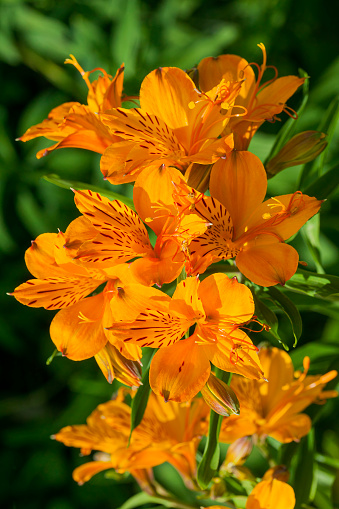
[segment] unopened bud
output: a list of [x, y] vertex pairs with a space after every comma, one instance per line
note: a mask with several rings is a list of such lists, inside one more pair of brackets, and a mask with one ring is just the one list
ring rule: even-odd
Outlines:
[[229, 416], [233, 414], [239, 415], [240, 411], [240, 405], [237, 397], [233, 390], [225, 383], [216, 377], [212, 371], [210, 376], [204, 387], [201, 389], [201, 393], [206, 403], [217, 413], [223, 416]]
[[236, 465], [242, 465], [250, 454], [253, 447], [253, 443], [251, 437], [244, 436], [238, 439], [229, 446], [226, 456], [225, 463]]
[[278, 153], [278, 154], [269, 161], [266, 166], [266, 171], [269, 179], [284, 169], [294, 166], [303, 164], [313, 160], [324, 150], [327, 144], [325, 140], [326, 134], [318, 131], [306, 131], [298, 134], [291, 138]]
[[130, 387], [139, 387], [141, 384], [141, 367], [140, 362], [128, 359], [121, 354], [118, 349], [108, 342], [106, 345], [98, 354], [95, 355], [95, 359], [108, 382], [111, 383], [115, 378], [122, 383]]

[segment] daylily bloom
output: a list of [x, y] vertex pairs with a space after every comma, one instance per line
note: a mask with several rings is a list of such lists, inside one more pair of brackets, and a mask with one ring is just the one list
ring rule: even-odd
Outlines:
[[[72, 54], [70, 59], [66, 59], [65, 63], [74, 65], [85, 81], [88, 88], [87, 106], [76, 102], [65, 103], [53, 109], [44, 121], [30, 128], [18, 139], [24, 142], [42, 136], [57, 143], [36, 153], [38, 159], [58, 148], [67, 147], [73, 147], [85, 149], [101, 153], [114, 142], [121, 141], [119, 137], [112, 135], [101, 121], [97, 113], [121, 106], [124, 69], [123, 64], [118, 70], [113, 78], [100, 68], [85, 72]], [[92, 82], [89, 79], [89, 75], [96, 71], [100, 71], [104, 74]]]
[[[259, 47], [263, 53], [263, 64], [249, 63], [242, 57], [235, 55], [222, 55], [218, 57], [207, 57], [198, 64], [199, 84], [201, 91], [206, 91], [217, 85], [223, 79], [230, 83], [242, 81], [241, 89], [235, 101], [235, 106], [244, 110], [244, 114], [240, 117], [235, 116], [231, 118], [223, 134], [231, 132], [234, 134], [234, 145], [236, 150], [246, 150], [253, 136], [262, 123], [267, 120], [272, 122], [278, 119], [277, 115], [284, 111], [291, 116], [296, 113], [287, 106], [286, 102], [304, 82], [306, 78], [299, 78], [295, 76], [288, 76], [277, 78], [277, 71], [275, 67], [267, 65], [266, 47], [260, 42]], [[272, 68], [275, 72], [275, 76], [268, 81], [262, 83], [263, 76], [266, 70]], [[251, 65], [257, 67], [258, 73], [257, 79]]]
[[307, 375], [310, 362], [307, 356], [304, 360], [304, 373], [295, 372], [290, 357], [285, 351], [275, 348], [262, 348], [259, 352], [259, 358], [268, 381], [255, 381], [236, 376], [232, 377], [231, 386], [237, 395], [240, 403], [240, 416], [233, 415], [223, 420], [220, 438], [222, 442], [233, 442], [241, 437], [252, 436], [264, 440], [266, 436], [270, 436], [283, 443], [298, 441], [309, 432], [311, 425], [311, 420], [309, 416], [301, 412], [312, 403], [323, 403], [326, 399], [337, 396], [336, 391], [322, 391], [325, 385], [337, 376], [337, 371], [331, 371], [323, 375]]
[[174, 166], [185, 172], [190, 163], [211, 164], [221, 156], [227, 154], [233, 147], [232, 135], [220, 136], [229, 121], [234, 103], [241, 87], [241, 80], [231, 82], [221, 79], [208, 90], [203, 93], [197, 89], [194, 83], [184, 71], [174, 67], [163, 67], [149, 73], [142, 83], [140, 91], [140, 108], [129, 109], [117, 108], [101, 115], [101, 120], [109, 129], [111, 133], [126, 140], [107, 148], [101, 159], [101, 170], [105, 178], [114, 184], [134, 181], [143, 169], [152, 164]]
[[[283, 285], [296, 272], [299, 259], [297, 251], [291, 246], [284, 242], [297, 232], [305, 222], [319, 210], [322, 201], [303, 194], [299, 191], [292, 194], [278, 196], [264, 201], [267, 187], [267, 176], [261, 161], [252, 153], [245, 151], [233, 151], [226, 160], [221, 159], [215, 163], [211, 171], [210, 188], [210, 198], [186, 187], [186, 196], [181, 188], [178, 192], [178, 199], [182, 206], [187, 208], [187, 201], [191, 201], [191, 210], [212, 224], [202, 236], [192, 239], [190, 247], [190, 259], [186, 269], [188, 274], [203, 273], [211, 263], [235, 257], [238, 269], [250, 280], [261, 286]], [[185, 197], [180, 199], [180, 193]]]
[[[75, 258], [88, 267], [94, 267], [104, 269], [138, 258], [130, 264], [131, 272], [142, 283], [148, 285], [169, 283], [178, 277], [185, 263], [187, 247], [192, 239], [205, 231], [208, 225], [205, 220], [194, 214], [178, 213], [174, 206], [163, 207], [165, 214], [147, 222], [156, 234], [157, 238], [154, 249], [150, 242], [147, 230], [137, 213], [118, 200], [111, 201], [98, 193], [93, 193], [89, 191], [75, 191], [75, 203], [84, 217], [84, 232], [91, 231], [92, 238], [80, 244]], [[151, 208], [145, 206], [145, 192], [140, 208], [143, 214], [148, 211], [152, 214]], [[79, 232], [72, 233], [70, 239], [66, 239], [66, 245], [72, 245], [74, 241], [73, 237], [80, 238]], [[140, 199], [135, 203], [141, 203]]]
[[[160, 292], [157, 301], [150, 299], [148, 304], [133, 322], [127, 321], [115, 322], [109, 329], [126, 344], [130, 343], [159, 349], [152, 359], [150, 371], [150, 385], [155, 393], [164, 397], [166, 401], [171, 400], [181, 402], [190, 400], [206, 384], [211, 372], [210, 362], [224, 371], [238, 373], [246, 377], [257, 379], [261, 378], [263, 374], [256, 352], [256, 348], [241, 327], [252, 319], [254, 308], [253, 299], [249, 288], [237, 282], [236, 278], [230, 279], [224, 274], [213, 274], [201, 282], [194, 276], [179, 282], [172, 298]], [[195, 328], [193, 335], [181, 340], [194, 324]]]
[[196, 450], [201, 437], [207, 432], [207, 417], [210, 410], [201, 398], [183, 404], [171, 403], [166, 403], [151, 393], [142, 421], [133, 431], [129, 445], [131, 409], [121, 398], [99, 405], [95, 411], [88, 417], [86, 425], [68, 426], [52, 437], [68, 446], [80, 447], [83, 455], [89, 455], [93, 449], [107, 454], [100, 456], [101, 461], [86, 463], [73, 471], [73, 479], [81, 484], [87, 481], [95, 474], [101, 471], [114, 468], [118, 473], [130, 472], [139, 481], [140, 475], [145, 479], [145, 471], [168, 460], [180, 473], [188, 486], [192, 488], [196, 473]]

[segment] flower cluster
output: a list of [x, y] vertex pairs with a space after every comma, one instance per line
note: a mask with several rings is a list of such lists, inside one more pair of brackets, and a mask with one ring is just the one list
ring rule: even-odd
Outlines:
[[[123, 96], [123, 65], [113, 78], [100, 68], [85, 73], [73, 56], [66, 61], [78, 69], [88, 87], [87, 105], [71, 101], [55, 108], [43, 122], [30, 128], [20, 139], [25, 142], [40, 135], [57, 143], [37, 154], [38, 158], [63, 147], [87, 149], [101, 154], [100, 169], [104, 179], [113, 184], [134, 183], [132, 209], [124, 198], [112, 200], [93, 190], [74, 190], [75, 205], [81, 214], [62, 232], [41, 234], [26, 252], [26, 264], [33, 277], [13, 290], [14, 297], [24, 305], [58, 311], [51, 322], [50, 335], [58, 351], [68, 359], [79, 361], [93, 357], [110, 383], [114, 378], [133, 389], [141, 385], [143, 348], [148, 347], [156, 350], [150, 365], [149, 381], [152, 392], [143, 419], [130, 436], [131, 411], [121, 392], [115, 400], [99, 406], [88, 419], [87, 425], [66, 427], [53, 437], [69, 445], [81, 448], [83, 454], [100, 450], [100, 460], [79, 467], [74, 473], [75, 480], [82, 484], [99, 471], [114, 468], [118, 472], [129, 471], [148, 493], [158, 493], [151, 469], [167, 460], [174, 466], [192, 489], [196, 488], [196, 450], [200, 438], [207, 433], [209, 406], [225, 417], [221, 430], [221, 441], [234, 443], [235, 451], [250, 434], [252, 446], [271, 436], [282, 442], [297, 440], [310, 430], [310, 418], [299, 412], [314, 401], [334, 396], [321, 390], [336, 374], [307, 377], [307, 359], [304, 373], [296, 377], [288, 354], [278, 350], [258, 350], [251, 337], [252, 328], [268, 329], [256, 318], [253, 294], [257, 285], [264, 287], [283, 285], [295, 274], [299, 260], [298, 252], [286, 242], [319, 210], [322, 202], [299, 191], [266, 199], [267, 173], [260, 159], [248, 150], [251, 139], [264, 121], [274, 122], [281, 113], [295, 114], [285, 103], [305, 81], [297, 76], [276, 77], [265, 82], [263, 77], [267, 68], [265, 47], [261, 44], [263, 65], [252, 64], [234, 54], [201, 60], [194, 80], [183, 70], [173, 67], [158, 68], [144, 78], [138, 96], [132, 98]], [[248, 498], [247, 508], [260, 507], [253, 502], [258, 492], [279, 490], [280, 476], [275, 471], [267, 474]], [[216, 377], [212, 365], [221, 372], [234, 373], [231, 387]], [[131, 99], [139, 102], [135, 108], [123, 108], [123, 102]], [[241, 281], [226, 274], [233, 264]], [[242, 463], [244, 454], [236, 460], [226, 460], [234, 468]], [[90, 76], [96, 70], [103, 74], [91, 82]], [[229, 466], [223, 470], [226, 476], [232, 471]]]

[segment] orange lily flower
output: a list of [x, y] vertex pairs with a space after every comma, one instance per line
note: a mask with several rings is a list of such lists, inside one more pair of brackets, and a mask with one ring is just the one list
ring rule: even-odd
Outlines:
[[[72, 261], [72, 249], [64, 249], [65, 235], [60, 231], [59, 234], [41, 234], [26, 252], [26, 263], [28, 268], [36, 278], [30, 280], [16, 288], [12, 294], [19, 302], [32, 307], [43, 307], [54, 310], [61, 309], [53, 318], [50, 329], [51, 338], [57, 348], [64, 356], [77, 361], [86, 359], [94, 356], [108, 381], [111, 382], [115, 378], [132, 386], [140, 386], [140, 367], [141, 349], [135, 345], [126, 345], [106, 329], [115, 320], [128, 319], [133, 320], [144, 308], [149, 298], [158, 296], [152, 288], [146, 288], [135, 280], [128, 266], [123, 264], [106, 271], [87, 269]], [[74, 220], [68, 230], [78, 231], [82, 218]], [[88, 297], [87, 296], [103, 283], [107, 283], [102, 292]]]
[[140, 93], [140, 108], [130, 109], [117, 108], [100, 116], [101, 120], [109, 129], [113, 135], [119, 136], [125, 140], [108, 148], [101, 159], [101, 170], [105, 178], [114, 184], [134, 181], [137, 175], [150, 164], [176, 166], [184, 172], [190, 163], [207, 164], [213, 163], [221, 156], [227, 154], [233, 147], [232, 135], [220, 136], [230, 118], [233, 105], [241, 86], [241, 82], [230, 83], [223, 78], [204, 94], [196, 89], [195, 84], [184, 71], [173, 67], [164, 67], [153, 71], [142, 82]]
[[[30, 128], [18, 139], [25, 142], [38, 137], [42, 136], [57, 143], [36, 153], [39, 159], [55, 149], [65, 147], [72, 147], [85, 149], [101, 153], [114, 142], [120, 141], [119, 137], [110, 134], [107, 128], [101, 121], [97, 113], [121, 106], [124, 69], [123, 64], [118, 70], [114, 78], [107, 74], [105, 70], [98, 68], [85, 72], [78, 63], [72, 54], [70, 59], [66, 59], [65, 63], [74, 65], [85, 81], [89, 90], [87, 99], [88, 105], [83, 105], [77, 102], [71, 102], [65, 103], [53, 109], [44, 121]], [[97, 79], [90, 83], [89, 75], [98, 70], [104, 74]]]
[[[209, 90], [224, 79], [231, 83], [242, 81], [241, 89], [234, 104], [245, 111], [241, 118], [233, 117], [228, 124], [225, 133], [232, 132], [234, 136], [234, 145], [236, 150], [247, 150], [250, 142], [257, 129], [267, 120], [272, 122], [280, 119], [276, 116], [284, 111], [291, 116], [296, 113], [287, 106], [286, 102], [304, 82], [306, 78], [299, 78], [295, 76], [288, 76], [277, 78], [278, 72], [274, 66], [267, 66], [267, 59], [265, 46], [260, 42], [259, 47], [263, 53], [263, 64], [249, 63], [238, 55], [222, 55], [218, 57], [209, 57], [202, 60], [198, 66], [200, 88], [204, 91]], [[275, 72], [274, 78], [262, 83], [263, 76], [266, 70], [272, 68]], [[251, 65], [257, 67], [258, 73], [257, 79]]]
[[203, 273], [211, 263], [235, 257], [238, 269], [249, 279], [260, 286], [282, 285], [296, 273], [299, 259], [297, 251], [291, 246], [284, 242], [297, 232], [320, 208], [322, 201], [302, 194], [299, 190], [293, 194], [277, 196], [263, 202], [267, 187], [267, 176], [261, 161], [252, 153], [245, 151], [233, 151], [226, 160], [221, 159], [215, 163], [211, 171], [210, 188], [211, 197], [207, 197], [186, 187], [186, 198], [177, 198], [183, 208], [187, 206], [187, 201], [191, 201], [191, 206], [197, 214], [212, 224], [202, 236], [192, 239], [190, 250], [191, 255], [186, 269], [188, 274]]
[[[118, 200], [111, 201], [97, 193], [89, 191], [75, 191], [75, 203], [84, 216], [84, 231], [88, 230], [92, 238], [81, 244], [76, 255], [76, 259], [87, 266], [105, 269], [129, 261], [135, 258], [140, 258], [130, 263], [131, 271], [144, 285], [162, 284], [172, 282], [180, 273], [186, 260], [185, 252], [191, 239], [205, 231], [208, 223], [195, 214], [178, 214], [173, 204], [164, 209], [165, 215], [149, 222], [150, 226], [158, 236], [154, 248], [151, 245], [146, 228], [137, 213]], [[74, 237], [79, 237], [79, 232], [72, 233], [71, 237], [66, 239], [66, 246], [74, 245]], [[146, 207], [144, 203], [140, 208], [143, 214], [152, 213], [151, 207]]]
[[244, 436], [254, 435], [260, 439], [270, 436], [283, 443], [297, 441], [308, 433], [311, 427], [311, 421], [308, 415], [301, 412], [312, 403], [323, 402], [328, 398], [337, 396], [336, 391], [322, 391], [325, 385], [337, 376], [337, 371], [331, 371], [323, 375], [307, 375], [310, 362], [307, 356], [304, 360], [304, 370], [302, 374], [294, 371], [290, 357], [285, 351], [275, 348], [264, 348], [259, 351], [259, 356], [268, 382], [249, 380], [235, 376], [231, 379], [231, 386], [237, 395], [240, 403], [240, 416], [232, 415], [223, 421], [220, 438], [221, 442], [232, 442]]
[[92, 450], [101, 451], [106, 454], [101, 456], [106, 460], [87, 463], [77, 468], [73, 473], [74, 480], [81, 484], [87, 481], [95, 474], [100, 471], [113, 468], [119, 473], [129, 472], [139, 480], [139, 476], [144, 471], [167, 461], [173, 465], [180, 473], [189, 487], [193, 488], [193, 480], [196, 474], [196, 449], [201, 438], [207, 430], [207, 417], [210, 409], [200, 398], [184, 404], [166, 403], [156, 396], [151, 394], [141, 423], [133, 431], [129, 445], [131, 410], [129, 406], [122, 401], [120, 397], [116, 400], [99, 405], [95, 411], [88, 417], [86, 425], [68, 426], [52, 437], [68, 446], [80, 447], [83, 455], [88, 455]]
[[[152, 360], [150, 371], [150, 385], [155, 393], [164, 397], [166, 401], [172, 400], [179, 402], [188, 401], [204, 386], [210, 375], [210, 362], [222, 370], [240, 374], [246, 377], [257, 379], [261, 378], [263, 374], [256, 352], [256, 348], [245, 332], [239, 328], [252, 319], [254, 308], [252, 294], [247, 287], [238, 283], [235, 278], [229, 279], [225, 274], [213, 274], [200, 283], [197, 277], [188, 278], [179, 283], [172, 298], [159, 291], [158, 300], [150, 299], [148, 304], [133, 322], [129, 321], [115, 322], [109, 329], [126, 344], [130, 343], [159, 349]], [[180, 340], [193, 325], [196, 325], [193, 336]]]

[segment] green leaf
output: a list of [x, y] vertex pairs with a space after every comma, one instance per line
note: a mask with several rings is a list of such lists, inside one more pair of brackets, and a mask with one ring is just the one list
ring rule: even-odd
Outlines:
[[320, 215], [316, 214], [307, 222], [301, 230], [301, 233], [308, 248], [310, 252], [316, 266], [317, 272], [324, 274], [325, 272], [322, 266], [321, 260], [320, 247], [320, 241], [319, 237], [320, 231]]
[[277, 340], [281, 342], [281, 339], [278, 330], [278, 319], [276, 315], [263, 301], [259, 296], [261, 297], [265, 295], [264, 293], [260, 293], [258, 296], [253, 289], [251, 289], [255, 305], [255, 313], [262, 322], [270, 327], [269, 333], [271, 333]]
[[296, 129], [297, 122], [305, 108], [308, 101], [309, 93], [309, 85], [308, 74], [303, 70], [299, 68], [299, 73], [300, 77], [305, 77], [306, 79], [302, 87], [303, 95], [302, 103], [297, 111], [298, 119], [291, 118], [287, 121], [279, 131], [276, 137], [275, 142], [264, 164], [266, 167], [267, 162], [271, 160], [279, 151], [289, 140], [293, 135]]
[[292, 291], [309, 295], [310, 296], [333, 301], [339, 301], [339, 277], [326, 274], [319, 274], [301, 269], [298, 269], [296, 273], [292, 277], [292, 278], [285, 283], [285, 288]]
[[68, 189], [72, 188], [76, 190], [90, 190], [94, 192], [97, 192], [111, 199], [118, 200], [124, 203], [133, 210], [135, 210], [133, 200], [125, 196], [98, 186], [88, 184], [83, 182], [66, 180], [59, 178], [59, 176], [53, 174], [49, 175], [43, 176], [43, 179], [50, 183], [62, 188]]
[[139, 425], [142, 420], [147, 404], [148, 400], [151, 390], [149, 382], [149, 371], [151, 360], [155, 351], [156, 350], [150, 349], [144, 349], [143, 354], [143, 361], [146, 368], [143, 374], [142, 381], [142, 385], [138, 388], [137, 392], [132, 401], [131, 410], [131, 429], [129, 439], [130, 442], [133, 430]]
[[[212, 410], [211, 409], [210, 418], [209, 429], [206, 443], [202, 458], [197, 470], [197, 481], [201, 489], [206, 489], [218, 469], [220, 456], [220, 449], [218, 440], [223, 417]], [[229, 384], [231, 379], [231, 375], [221, 370], [217, 369], [216, 371], [216, 375], [225, 382]]]
[[119, 509], [131, 509], [138, 508], [143, 505], [147, 503], [160, 503], [166, 507], [176, 507], [173, 502], [176, 502], [173, 500], [167, 499], [160, 497], [152, 496], [144, 492], [142, 492], [133, 496], [122, 505]]
[[339, 183], [339, 165], [335, 164], [331, 169], [312, 183], [304, 190], [304, 194], [310, 196], [314, 196], [319, 199], [325, 199], [334, 191], [335, 191]]
[[302, 438], [298, 448], [298, 452], [293, 463], [293, 479], [290, 483], [293, 485], [296, 497], [296, 502], [295, 509], [300, 509], [303, 504], [307, 504], [311, 496], [312, 485], [315, 481], [314, 470], [315, 472], [314, 455], [315, 451], [314, 430], [311, 430], [309, 434]]
[[297, 346], [296, 345], [302, 333], [302, 322], [300, 314], [298, 310], [291, 300], [287, 296], [281, 292], [275, 287], [271, 287], [268, 289], [268, 293], [277, 306], [285, 312], [290, 321], [294, 338], [294, 342], [293, 346]]

